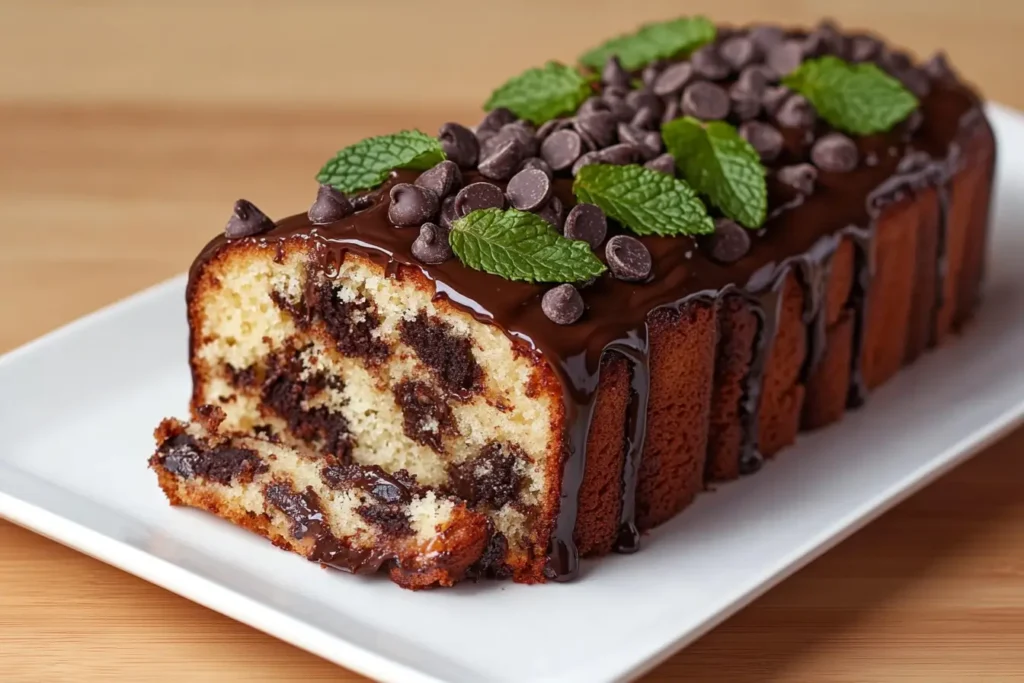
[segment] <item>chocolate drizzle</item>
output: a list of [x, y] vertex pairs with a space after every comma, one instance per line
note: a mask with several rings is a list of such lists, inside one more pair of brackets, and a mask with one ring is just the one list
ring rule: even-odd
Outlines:
[[[395, 183], [413, 181], [415, 173], [399, 171], [352, 215], [330, 224], [314, 226], [304, 214], [284, 219], [271, 232], [242, 239], [272, 249], [287, 239], [310, 240], [320, 268], [330, 277], [349, 251], [379, 263], [390, 277], [407, 267], [421, 272], [436, 286], [436, 297], [447, 299], [482, 322], [497, 325], [518, 345], [548, 363], [562, 383], [566, 423], [561, 498], [545, 575], [553, 579], [569, 579], [578, 571], [579, 557], [573, 540], [579, 492], [585, 469], [587, 439], [595, 406], [602, 355], [619, 352], [630, 365], [631, 386], [619, 529], [614, 549], [632, 553], [640, 542], [635, 520], [637, 474], [644, 443], [649, 385], [647, 315], [661, 307], [683, 308], [699, 300], [720, 302], [726, 294], [742, 293], [760, 322], [740, 409], [744, 440], [740, 455], [740, 472], [751, 472], [759, 466], [757, 424], [763, 377], [776, 334], [784, 279], [794, 267], [805, 290], [804, 318], [808, 328], [808, 356], [801, 374], [806, 379], [823, 356], [825, 333], [824, 290], [832, 254], [845, 236], [857, 245], [856, 281], [850, 302], [856, 308], [851, 403], [856, 404], [866, 394], [859, 368], [875, 226], [881, 208], [894, 194], [919, 187], [896, 169], [909, 149], [926, 150], [935, 161], [926, 183], [940, 187], [941, 201], [957, 155], [962, 122], [985, 122], [973, 113], [979, 109], [978, 99], [966, 86], [950, 81], [938, 81], [922, 102], [924, 124], [915, 131], [904, 125], [887, 134], [859, 138], [861, 158], [875, 157], [877, 163], [846, 173], [821, 172], [815, 193], [806, 197], [774, 196], [768, 223], [753, 235], [749, 254], [727, 267], [708, 259], [690, 238], [641, 237], [653, 258], [653, 276], [645, 283], [628, 283], [604, 276], [581, 290], [588, 311], [575, 325], [556, 326], [543, 315], [539, 301], [547, 287], [508, 281], [464, 267], [455, 258], [439, 265], [425, 265], [412, 256], [411, 247], [419, 232], [416, 228], [395, 228], [387, 218], [388, 192]], [[778, 167], [806, 158], [807, 136], [792, 134], [777, 162]], [[228, 240], [221, 235], [208, 245], [192, 267], [192, 282]], [[570, 181], [557, 179], [554, 192], [568, 206], [573, 204]], [[948, 213], [943, 206], [943, 234]]]

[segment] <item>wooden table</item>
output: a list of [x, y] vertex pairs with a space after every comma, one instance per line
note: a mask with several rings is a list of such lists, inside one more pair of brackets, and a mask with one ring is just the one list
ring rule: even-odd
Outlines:
[[[4, 352], [86, 312], [184, 270], [202, 243], [224, 224], [233, 199], [245, 195], [276, 217], [305, 208], [312, 196], [312, 175], [330, 152], [365, 135], [414, 125], [430, 130], [446, 119], [473, 120], [490, 87], [504, 76], [553, 56], [567, 60], [601, 37], [623, 29], [622, 19], [665, 17], [684, 9], [736, 21], [763, 17], [804, 24], [829, 11], [851, 25], [882, 27], [891, 38], [924, 53], [945, 45], [957, 65], [994, 98], [1024, 108], [1024, 92], [1017, 88], [1024, 49], [1024, 2], [990, 0], [958, 3], [945, 0], [732, 0], [650, 1], [629, 6], [600, 0], [489, 2], [444, 1], [229, 3], [48, 2], [7, 0], [0, 7], [0, 349]], [[1024, 680], [1024, 431], [1014, 434], [842, 544], [651, 674], [650, 681], [907, 681]], [[10, 524], [0, 523], [0, 681], [217, 680], [356, 680], [360, 677]]]

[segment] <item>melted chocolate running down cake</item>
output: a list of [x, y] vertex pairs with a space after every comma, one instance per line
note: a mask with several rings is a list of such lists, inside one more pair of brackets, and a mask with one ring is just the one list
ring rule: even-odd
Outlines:
[[[486, 535], [460, 569], [534, 582], [575, 576], [579, 557], [638, 550], [642, 533], [681, 512], [707, 484], [753, 473], [806, 429], [824, 427], [970, 318], [980, 294], [995, 154], [994, 138], [978, 97], [939, 57], [922, 65], [870, 35], [842, 33], [828, 22], [809, 32], [722, 28], [662, 55], [647, 49], [651, 32], [678, 30], [680, 19], [624, 37], [584, 56], [582, 73], [552, 63], [498, 89], [476, 129], [445, 123], [437, 139], [411, 132], [371, 139], [345, 150], [320, 175], [321, 189], [309, 213], [273, 222], [242, 199], [226, 229], [195, 260], [187, 292], [194, 414], [211, 404], [224, 413], [218, 432], [265, 457], [230, 462], [217, 484], [194, 486], [158, 456], [155, 462], [171, 501], [204, 507], [296, 549], [288, 502], [276, 503], [266, 482], [280, 478], [293, 498], [312, 490], [322, 501], [331, 485], [315, 472], [359, 466], [386, 475], [410, 477]], [[405, 557], [384, 531], [392, 520], [365, 518], [359, 546], [374, 556]], [[212, 501], [211, 488], [245, 501], [245, 516]], [[626, 195], [598, 187], [598, 176], [633, 185]], [[444, 532], [442, 520], [435, 529], [416, 523], [417, 543]], [[559, 102], [529, 100], [567, 84]], [[162, 431], [173, 439], [192, 432], [173, 423]], [[705, 144], [680, 142], [686, 127]], [[548, 77], [550, 88], [518, 86]]]

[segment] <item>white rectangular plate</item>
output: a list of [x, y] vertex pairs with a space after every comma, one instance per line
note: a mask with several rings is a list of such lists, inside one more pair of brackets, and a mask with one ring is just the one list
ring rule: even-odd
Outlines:
[[704, 495], [684, 514], [646, 537], [638, 556], [613, 556], [586, 564], [577, 582], [530, 587], [492, 582], [413, 594], [377, 578], [363, 579], [323, 570], [204, 513], [169, 507], [146, 466], [155, 425], [165, 416], [185, 414], [189, 388], [182, 278], [178, 278], [76, 322], [6, 356], [0, 362], [0, 515], [333, 661], [379, 679], [411, 681], [610, 681], [635, 676], [679, 649], [877, 515], [1004, 433], [1024, 417], [1024, 268], [1024, 229], [1024, 116], [999, 107], [990, 108], [1000, 142], [998, 204], [984, 305], [968, 333], [918, 361], [837, 425], [802, 438], [762, 472]]

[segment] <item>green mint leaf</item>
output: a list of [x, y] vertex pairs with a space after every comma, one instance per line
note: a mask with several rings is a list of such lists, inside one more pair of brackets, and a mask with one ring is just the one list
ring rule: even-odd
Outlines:
[[550, 60], [544, 67], [530, 69], [519, 75], [510, 79], [491, 94], [484, 107], [487, 112], [500, 107], [507, 108], [519, 117], [540, 124], [564, 114], [575, 111], [592, 92], [589, 82], [576, 70]]
[[584, 281], [602, 274], [607, 269], [591, 250], [586, 242], [568, 239], [558, 234], [548, 222], [534, 214], [513, 209], [505, 210], [491, 208], [474, 211], [452, 223], [449, 240], [454, 252], [465, 265], [509, 280], [566, 283]]
[[343, 193], [348, 193], [375, 188], [385, 181], [392, 170], [401, 169], [427, 170], [446, 158], [438, 140], [417, 130], [409, 130], [365, 139], [341, 150], [323, 166], [317, 175], [318, 182], [331, 185]]
[[836, 128], [857, 135], [885, 132], [907, 117], [919, 104], [917, 98], [899, 82], [871, 63], [851, 64], [833, 56], [804, 61], [797, 70], [782, 79], [784, 85], [800, 93], [810, 101], [822, 117]]
[[584, 65], [599, 71], [611, 56], [617, 56], [625, 69], [629, 71], [637, 70], [658, 59], [666, 59], [690, 52], [714, 40], [716, 33], [716, 26], [705, 17], [697, 16], [644, 25], [634, 33], [616, 37], [582, 55], [578, 60]]
[[714, 225], [704, 205], [689, 185], [663, 173], [637, 165], [617, 165], [593, 164], [582, 167], [577, 174], [573, 186], [574, 192], [579, 201], [597, 205], [610, 217], [618, 221], [636, 234], [665, 236], [706, 234], [714, 231]]
[[715, 121], [704, 124], [690, 116], [663, 124], [662, 133], [667, 149], [676, 159], [677, 166], [688, 183], [705, 196], [728, 217], [751, 229], [759, 227], [766, 220], [767, 200], [766, 171], [756, 150], [728, 123]]

